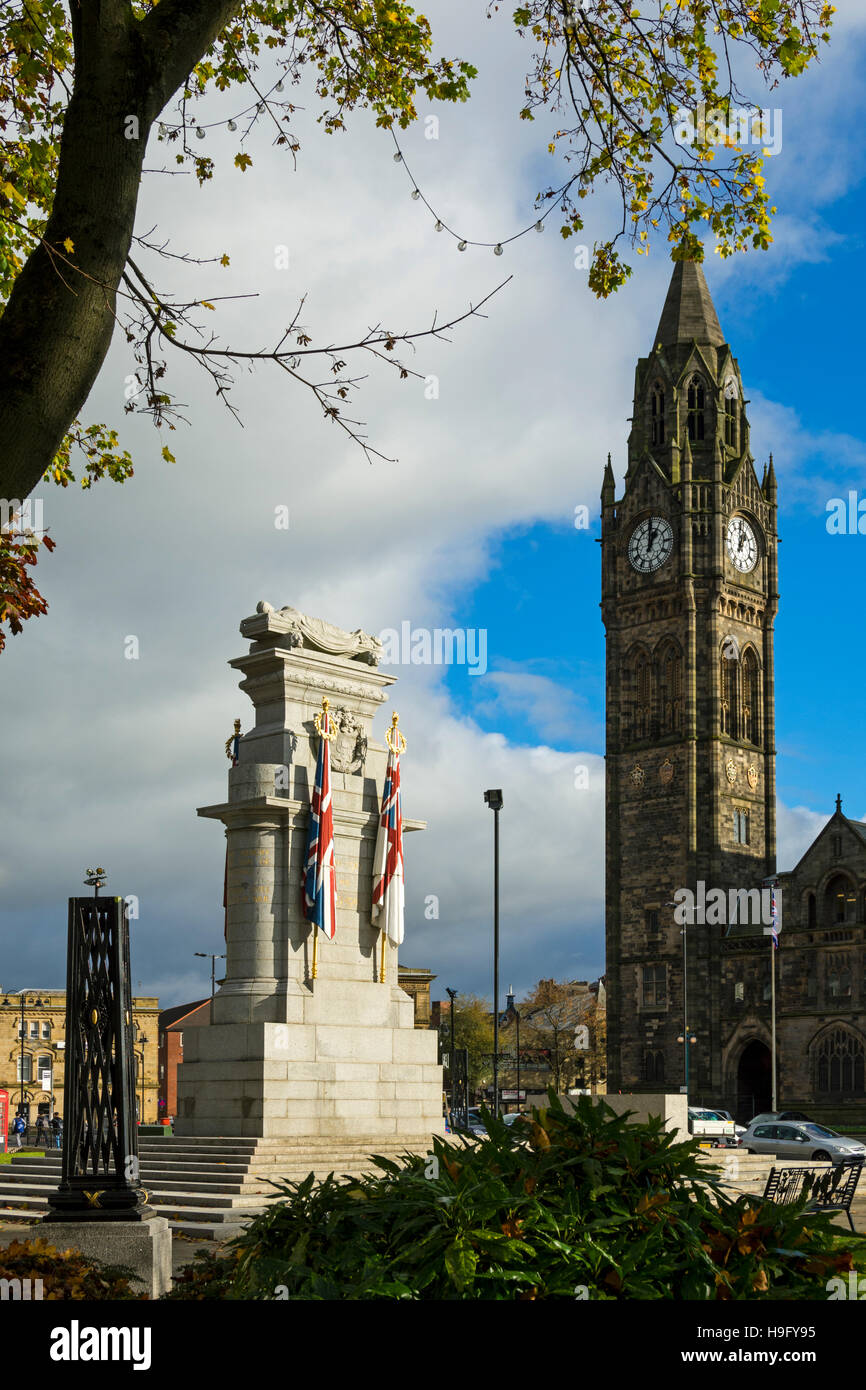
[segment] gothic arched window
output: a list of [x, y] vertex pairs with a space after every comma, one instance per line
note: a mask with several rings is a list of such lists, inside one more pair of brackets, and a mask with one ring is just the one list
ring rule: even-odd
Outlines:
[[818, 1091], [831, 1094], [862, 1093], [864, 1085], [864, 1048], [862, 1040], [845, 1028], [836, 1028], [823, 1036], [813, 1050]]
[[807, 901], [807, 923], [808, 927], [813, 928], [817, 926], [816, 899], [814, 893], [809, 893]]
[[720, 691], [721, 695], [721, 731], [736, 739], [739, 734], [739, 676], [740, 664], [737, 655], [729, 654], [727, 645], [721, 657]]
[[703, 381], [699, 376], [694, 375], [689, 382], [687, 394], [688, 424], [688, 437], [691, 442], [704, 440], [705, 430], [705, 389]]
[[642, 650], [636, 657], [634, 667], [634, 708], [633, 737], [638, 740], [649, 737], [651, 729], [653, 685], [652, 674], [652, 662], [648, 652]]
[[651, 444], [656, 445], [662, 445], [665, 441], [665, 392], [660, 383], [656, 383], [652, 386], [650, 403], [651, 425]]
[[844, 874], [835, 874], [828, 883], [824, 891], [824, 904], [823, 923], [828, 926], [856, 920], [857, 896], [854, 885]]
[[724, 406], [725, 412], [725, 443], [736, 449], [738, 442], [738, 403], [736, 383], [731, 379], [726, 385]]
[[682, 727], [682, 658], [680, 650], [674, 642], [669, 642], [662, 649], [659, 656], [659, 716], [662, 733], [680, 732]]
[[742, 724], [742, 737], [753, 744], [760, 743], [759, 724], [759, 671], [757, 657], [751, 649], [745, 653], [741, 666]]
[[664, 1052], [647, 1049], [644, 1052], [644, 1080], [649, 1083], [664, 1083]]

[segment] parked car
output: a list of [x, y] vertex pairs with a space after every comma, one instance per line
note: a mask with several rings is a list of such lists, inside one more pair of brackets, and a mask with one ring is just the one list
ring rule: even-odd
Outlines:
[[530, 1118], [521, 1112], [513, 1112], [503, 1116], [502, 1118], [505, 1124], [510, 1127], [520, 1122], [526, 1121]]
[[749, 1123], [752, 1125], [762, 1123], [766, 1124], [776, 1121], [783, 1121], [787, 1122], [791, 1121], [806, 1122], [810, 1122], [810, 1117], [802, 1112], [794, 1110], [786, 1110], [781, 1112], [762, 1112], [758, 1115], [753, 1117]]
[[816, 1123], [763, 1123], [757, 1120], [751, 1123], [741, 1140], [742, 1148], [749, 1153], [768, 1154], [785, 1158], [797, 1158], [813, 1161], [852, 1161], [856, 1158], [866, 1159], [866, 1145], [857, 1140], [843, 1136], [832, 1130]]
[[746, 1127], [735, 1122], [731, 1113], [725, 1110], [717, 1109], [715, 1112], [720, 1118], [734, 1124], [735, 1133], [738, 1139], [746, 1132]]
[[718, 1112], [702, 1107], [688, 1106], [688, 1126], [690, 1134], [701, 1141], [704, 1145], [708, 1144], [712, 1147], [737, 1147], [737, 1139], [733, 1120], [721, 1117]]

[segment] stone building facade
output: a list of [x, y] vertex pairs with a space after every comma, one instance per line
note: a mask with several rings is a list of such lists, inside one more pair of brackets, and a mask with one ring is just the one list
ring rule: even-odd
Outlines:
[[[64, 1083], [66, 991], [48, 988], [0, 994], [0, 1087], [9, 1091], [9, 1116], [14, 1116], [22, 1105], [32, 1125], [39, 1113], [64, 1115]], [[133, 1027], [137, 1114], [142, 1122], [153, 1123], [157, 1121], [158, 1073], [157, 1064], [159, 1003], [156, 997], [135, 997], [133, 1001]], [[22, 997], [24, 1004], [24, 1060], [22, 1081], [21, 1042]]]
[[688, 934], [688, 998], [684, 999], [683, 936], [671, 905], [679, 891], [752, 889], [775, 870], [775, 809], [773, 627], [777, 604], [776, 482], [771, 458], [760, 479], [756, 474], [739, 367], [722, 333], [700, 265], [677, 262], [650, 354], [638, 362], [624, 489], [619, 501], [609, 459], [602, 488], [602, 617], [606, 631], [606, 908], [608, 1023], [608, 1089], [657, 1091], [680, 1084], [684, 1075], [683, 1036], [695, 1036], [691, 1052], [691, 1092], [723, 1101], [721, 956], [725, 925], [697, 926]]
[[[843, 1129], [866, 1122], [866, 823], [845, 817], [838, 797], [835, 812], [793, 870], [778, 874], [781, 927], [776, 962], [777, 1095], [781, 1106], [808, 1110], [809, 1115]], [[771, 980], [772, 939], [733, 931], [723, 946], [723, 1075], [726, 1093], [743, 1115], [770, 1108]]]
[[[602, 616], [606, 631], [606, 904], [609, 1092], [682, 1090], [686, 1075], [684, 1039], [689, 1038], [689, 1099], [733, 1110], [742, 1121], [772, 1105], [772, 995], [775, 982], [777, 1103], [843, 1128], [866, 1123], [866, 824], [844, 816], [840, 800], [826, 826], [792, 871], [776, 873], [773, 625], [778, 602], [777, 491], [772, 455], [759, 480], [753, 460], [741, 376], [721, 329], [700, 265], [681, 261], [675, 266], [651, 354], [638, 362], [624, 489], [619, 501], [609, 459], [602, 489]], [[781, 931], [774, 952], [766, 884], [773, 884]]]

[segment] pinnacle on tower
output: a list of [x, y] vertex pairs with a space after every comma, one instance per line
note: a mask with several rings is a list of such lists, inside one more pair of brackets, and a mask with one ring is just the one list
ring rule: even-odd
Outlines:
[[608, 453], [604, 475], [601, 494], [602, 506], [614, 505], [615, 497], [615, 482], [611, 462], [611, 455]]
[[721, 347], [725, 341], [701, 265], [694, 261], [676, 261], [653, 345], [667, 346], [694, 341]]
[[772, 453], [769, 454], [769, 464], [763, 490], [767, 501], [771, 503], [775, 503], [777, 494], [777, 485]]

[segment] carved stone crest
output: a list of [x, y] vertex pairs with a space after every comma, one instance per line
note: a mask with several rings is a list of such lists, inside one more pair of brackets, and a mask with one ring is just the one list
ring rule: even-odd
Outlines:
[[734, 759], [731, 757], [725, 762], [725, 770], [728, 781], [732, 784], [737, 780], [737, 765]]
[[367, 740], [360, 722], [356, 716], [344, 708], [337, 708], [331, 712], [336, 729], [330, 741], [330, 755], [332, 768], [343, 773], [355, 773], [362, 770], [366, 759], [367, 749]]
[[645, 771], [639, 763], [635, 763], [629, 773], [629, 777], [632, 784], [635, 789], [640, 789], [644, 786], [645, 780]]
[[747, 779], [750, 787], [753, 791], [757, 787], [758, 779], [758, 773], [757, 769], [754, 765], [750, 765], [747, 770]]
[[665, 758], [659, 769], [659, 779], [662, 785], [667, 786], [672, 782], [674, 775], [674, 765], [670, 758]]

